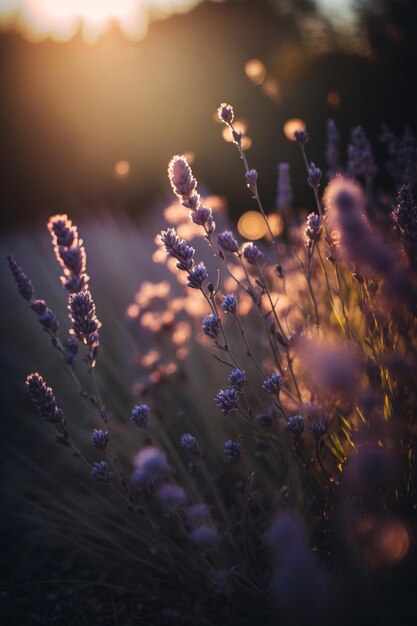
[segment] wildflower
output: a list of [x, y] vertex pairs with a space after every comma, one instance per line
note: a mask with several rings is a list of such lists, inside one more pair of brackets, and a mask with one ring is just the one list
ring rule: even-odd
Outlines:
[[255, 194], [257, 193], [257, 182], [258, 174], [256, 170], [252, 169], [247, 171], [245, 175], [245, 179], [247, 186], [252, 193]]
[[241, 391], [246, 380], [246, 375], [245, 371], [238, 369], [236, 369], [231, 372], [230, 373], [228, 377], [229, 382], [232, 388], [236, 389], [237, 391]]
[[239, 247], [238, 249], [238, 244], [231, 231], [224, 231], [223, 233], [219, 234], [217, 240], [219, 245], [225, 250], [234, 253], [238, 253]]
[[309, 138], [308, 132], [305, 130], [296, 130], [294, 133], [294, 137], [297, 142], [300, 146], [304, 146], [308, 142]]
[[171, 160], [168, 167], [168, 174], [171, 185], [174, 192], [178, 197], [183, 205], [184, 206], [193, 210], [193, 211], [197, 209], [199, 202], [199, 197], [196, 192], [197, 182], [192, 173], [192, 171], [185, 157], [176, 155]]
[[364, 195], [361, 186], [353, 180], [341, 176], [337, 176], [330, 181], [325, 191], [324, 199], [328, 214], [330, 229], [336, 229], [340, 235], [340, 250], [347, 260], [381, 273], [389, 273], [392, 266], [392, 259], [383, 242], [365, 220], [363, 215], [365, 203]]
[[307, 216], [305, 232], [305, 235], [308, 241], [312, 243], [316, 242], [319, 238], [322, 231], [322, 220], [319, 214], [311, 213]]
[[290, 168], [289, 164], [284, 162], [278, 164], [278, 178], [277, 187], [276, 208], [279, 213], [286, 213], [291, 206], [293, 199], [293, 193], [290, 178]]
[[400, 234], [403, 251], [407, 256], [413, 269], [417, 271], [417, 207], [414, 202], [412, 192], [409, 186], [403, 184], [398, 192], [396, 207], [392, 214], [392, 217], [397, 230]]
[[202, 451], [197, 441], [196, 437], [195, 437], [189, 433], [185, 433], [181, 436], [180, 441], [182, 448], [192, 455], [195, 456], [200, 456]]
[[263, 390], [268, 393], [272, 395], [278, 396], [281, 389], [283, 380], [281, 375], [273, 373], [272, 372], [271, 376], [263, 381], [262, 386]]
[[211, 314], [204, 317], [202, 323], [202, 331], [209, 337], [215, 341], [219, 332], [220, 326], [220, 322], [218, 317], [212, 314]]
[[91, 473], [93, 477], [97, 482], [105, 484], [109, 484], [113, 482], [114, 478], [114, 474], [110, 469], [108, 462], [104, 460], [92, 464]]
[[204, 503], [197, 503], [186, 508], [185, 513], [187, 520], [190, 525], [195, 527], [200, 526], [203, 522], [207, 522], [210, 518], [210, 511], [208, 506]]
[[188, 278], [187, 286], [194, 289], [201, 289], [204, 283], [208, 276], [207, 268], [201, 263], [196, 266], [193, 270], [189, 271], [187, 278]]
[[320, 419], [320, 420], [312, 422], [309, 429], [313, 436], [317, 443], [318, 442], [319, 442], [322, 437], [327, 433], [328, 429], [328, 424], [327, 420], [323, 419]]
[[26, 385], [30, 396], [40, 416], [47, 422], [55, 424], [62, 423], [63, 421], [63, 412], [57, 405], [55, 396], [52, 389], [48, 387], [41, 376], [37, 373], [31, 373], [26, 380]]
[[158, 489], [157, 496], [162, 506], [168, 513], [172, 514], [177, 512], [182, 506], [186, 504], [187, 500], [187, 495], [185, 491], [182, 487], [175, 485], [168, 484], [164, 484]]
[[308, 170], [308, 182], [310, 186], [314, 188], [318, 188], [320, 184], [320, 181], [322, 176], [322, 172], [320, 168], [319, 168], [312, 162], [309, 167]]
[[211, 525], [207, 524], [202, 524], [204, 525], [198, 526], [191, 531], [189, 535], [190, 540], [198, 545], [204, 549], [209, 549], [214, 547], [218, 544], [220, 540], [220, 536], [217, 530]]
[[30, 301], [34, 293], [34, 289], [32, 283], [28, 277], [19, 266], [10, 254], [9, 256], [8, 254], [7, 259], [11, 271], [15, 280], [19, 292], [22, 297], [27, 300]]
[[220, 120], [221, 121], [228, 125], [232, 124], [232, 123], [234, 119], [234, 114], [233, 107], [230, 105], [226, 103], [222, 103], [218, 108], [217, 110], [218, 116]]
[[133, 482], [139, 487], [146, 489], [152, 489], [165, 480], [166, 476], [171, 472], [171, 468], [168, 462], [165, 453], [158, 448], [153, 446], [146, 446], [135, 455], [133, 463], [135, 467], [132, 478]]
[[257, 265], [261, 263], [264, 257], [263, 253], [259, 249], [256, 245], [251, 242], [246, 242], [243, 247], [243, 254], [248, 263], [252, 265]]
[[146, 404], [140, 404], [142, 405], [137, 405], [133, 407], [130, 418], [131, 422], [137, 426], [146, 429], [144, 430], [149, 430], [149, 425], [148, 421], [150, 409]]
[[109, 434], [108, 431], [103, 430], [99, 429], [94, 429], [91, 438], [91, 440], [93, 444], [96, 448], [104, 450], [107, 446], [109, 438]]
[[366, 178], [373, 177], [376, 173], [376, 167], [370, 144], [364, 132], [362, 127], [358, 126], [353, 128], [351, 134], [351, 142], [348, 147], [348, 172], [355, 176], [362, 176]]
[[328, 165], [327, 176], [330, 178], [334, 176], [340, 169], [340, 135], [333, 119], [329, 119], [327, 123], [327, 134], [326, 157], [327, 167]]
[[226, 455], [229, 462], [234, 463], [240, 462], [241, 458], [241, 443], [229, 440], [224, 443], [224, 451]]
[[223, 300], [221, 306], [223, 310], [226, 314], [230, 313], [235, 315], [236, 311], [238, 302], [236, 296], [233, 294], [228, 294], [223, 297]]
[[293, 435], [295, 441], [299, 441], [300, 437], [304, 430], [304, 419], [301, 415], [297, 415], [289, 418], [285, 425], [285, 429]]
[[163, 244], [168, 255], [174, 258], [178, 261], [177, 268], [184, 271], [190, 271], [193, 267], [193, 259], [195, 252], [194, 248], [190, 247], [186, 242], [178, 237], [174, 228], [169, 228], [165, 231], [162, 231], [160, 235], [160, 239]]
[[207, 233], [211, 235], [214, 231], [215, 227], [215, 223], [213, 217], [212, 210], [205, 206], [199, 204], [198, 208], [190, 213], [191, 219], [195, 224], [200, 225], [204, 227]]
[[89, 347], [87, 358], [90, 367], [94, 367], [99, 344], [99, 329], [102, 325], [97, 318], [96, 313], [95, 305], [89, 291], [84, 291], [70, 295], [68, 308], [70, 312], [69, 316], [72, 324], [72, 328], [69, 332], [81, 343]]
[[70, 334], [65, 343], [65, 347], [66, 351], [65, 356], [65, 360], [68, 365], [72, 365], [73, 362], [78, 352], [78, 343], [77, 338]]
[[82, 239], [79, 238], [77, 227], [72, 224], [67, 215], [53, 215], [48, 222], [48, 228], [52, 236], [55, 254], [58, 261], [63, 269], [64, 274], [60, 279], [65, 288], [72, 293], [77, 293], [86, 289], [89, 281], [89, 277], [86, 273], [86, 254]]
[[224, 390], [220, 390], [216, 396], [215, 401], [218, 408], [221, 409], [224, 415], [227, 415], [238, 410], [240, 407], [240, 402], [238, 392], [236, 388], [232, 387], [229, 387]]

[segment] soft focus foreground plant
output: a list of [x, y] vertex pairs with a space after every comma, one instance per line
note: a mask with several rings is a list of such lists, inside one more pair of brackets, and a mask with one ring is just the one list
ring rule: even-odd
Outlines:
[[[207, 260], [198, 263], [196, 250], [171, 227], [161, 231], [160, 243], [169, 259], [168, 266], [186, 291], [172, 300], [170, 283], [149, 283], [128, 310], [132, 319], [138, 316], [162, 347], [160, 332], [165, 328], [173, 359], [167, 366], [152, 367], [159, 360], [152, 345], [141, 362], [150, 368], [149, 381], [137, 385], [138, 403], [122, 409], [132, 433], [141, 432], [141, 446], [129, 464], [119, 426], [102, 398], [94, 369], [100, 365], [100, 324], [89, 288], [84, 244], [67, 216], [54, 216], [48, 225], [67, 291], [70, 327], [66, 341], [60, 338], [58, 320], [43, 300], [36, 299], [33, 284], [11, 256], [7, 259], [21, 295], [28, 301], [65, 364], [75, 389], [95, 416], [87, 441], [84, 433], [80, 446], [51, 388], [37, 372], [27, 378], [28, 391], [40, 416], [55, 430], [55, 436], [89, 472], [106, 506], [105, 521], [90, 512], [88, 523], [93, 531], [87, 550], [95, 552], [95, 541], [110, 548], [114, 571], [127, 589], [156, 594], [157, 601], [144, 600], [144, 612], [162, 623], [168, 612], [177, 623], [233, 623], [249, 613], [253, 623], [266, 622], [271, 615], [279, 615], [284, 623], [313, 624], [335, 620], [336, 611], [353, 593], [365, 598], [369, 591], [360, 571], [392, 568], [405, 559], [412, 543], [412, 516], [416, 506], [416, 383], [416, 267], [415, 147], [408, 135], [406, 147], [391, 138], [391, 158], [402, 163], [408, 159], [389, 221], [381, 195], [373, 191], [376, 168], [369, 142], [361, 128], [353, 129], [346, 168], [341, 165], [337, 128], [329, 123], [327, 156], [330, 181], [324, 186], [322, 170], [306, 158], [307, 131], [296, 131], [315, 208], [302, 226], [288, 211], [291, 195], [287, 168], [280, 197], [287, 229], [280, 242], [274, 234], [258, 190], [258, 172], [249, 166], [231, 106], [223, 103], [218, 110], [219, 119], [229, 128], [244, 166], [244, 180], [266, 225], [272, 255], [267, 244], [241, 243], [230, 229], [216, 234], [215, 214], [199, 196], [197, 182], [185, 157], [175, 155], [167, 168], [171, 185], [181, 205], [190, 213], [193, 238], [199, 231], [209, 246]], [[192, 361], [195, 379], [181, 398], [169, 379], [169, 373]], [[186, 428], [173, 440], [173, 430], [158, 420], [173, 409], [188, 414], [176, 420]], [[201, 319], [201, 352], [190, 362], [196, 318]], [[149, 389], [168, 375], [165, 402]], [[165, 304], [160, 311], [143, 311], [156, 296]], [[207, 388], [219, 378], [222, 383], [202, 405]], [[351, 589], [342, 591], [349, 577]], [[199, 396], [196, 386], [207, 387]], [[203, 355], [211, 352], [211, 365]], [[148, 395], [151, 407], [141, 401]]]

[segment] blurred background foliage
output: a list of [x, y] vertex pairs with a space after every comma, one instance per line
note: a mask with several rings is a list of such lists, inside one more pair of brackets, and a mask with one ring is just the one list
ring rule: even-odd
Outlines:
[[[220, 129], [215, 126], [213, 115], [220, 101], [232, 101], [244, 122], [251, 121], [247, 131], [251, 139], [250, 160], [256, 168], [262, 162], [261, 189], [269, 209], [274, 207], [277, 162], [289, 161], [296, 181], [303, 174], [295, 147], [283, 136], [283, 124], [289, 118], [303, 118], [311, 134], [310, 155], [324, 153], [326, 119], [333, 116], [346, 140], [351, 126], [362, 124], [379, 151], [377, 139], [384, 121], [399, 133], [407, 122], [416, 129], [416, 84], [412, 79], [417, 58], [417, 43], [414, 35], [417, 7], [412, 0], [302, 0], [230, 0], [222, 2], [176, 2], [177, 9], [186, 4], [190, 10], [150, 22], [146, 37], [135, 42], [125, 36], [116, 22], [92, 43], [86, 41], [80, 28], [68, 41], [54, 41], [50, 37], [38, 41], [30, 23], [19, 33], [17, 18], [12, 19], [10, 9], [15, 0], [2, 0], [3, 32], [0, 36], [1, 134], [2, 226], [39, 221], [54, 211], [70, 210], [73, 216], [106, 207], [116, 211], [121, 207], [136, 217], [150, 210], [169, 193], [165, 173], [169, 158], [175, 153], [192, 152], [196, 157], [195, 169], [206, 188], [228, 197], [234, 217], [250, 207], [250, 199], [241, 184], [241, 169], [232, 150], [224, 150]], [[265, 75], [247, 75], [247, 62], [256, 58], [264, 64]], [[308, 189], [296, 189], [296, 206], [309, 206]], [[176, 3], [153, 2], [148, 5], [168, 5]]]

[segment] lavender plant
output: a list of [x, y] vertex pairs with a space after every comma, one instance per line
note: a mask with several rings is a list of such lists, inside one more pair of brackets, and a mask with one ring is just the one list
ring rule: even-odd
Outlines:
[[[390, 158], [400, 162], [407, 151], [407, 182], [401, 181], [392, 208], [390, 228], [383, 232], [372, 219], [378, 199], [374, 186], [377, 169], [369, 141], [361, 127], [353, 130], [345, 167], [341, 161], [340, 137], [333, 121], [328, 124], [327, 181], [318, 165], [308, 160], [308, 132], [295, 132], [315, 208], [302, 222], [289, 210], [292, 200], [287, 167], [281, 163], [278, 208], [286, 215], [286, 241], [276, 240], [258, 189], [259, 173], [249, 165], [242, 142], [243, 134], [235, 129], [233, 107], [221, 103], [217, 116], [229, 129], [243, 166], [242, 178], [269, 233], [263, 242], [240, 241], [230, 226], [216, 235], [216, 214], [200, 197], [197, 181], [185, 156], [173, 156], [167, 173], [175, 196], [206, 245], [206, 258], [197, 260], [205, 249], [183, 238], [172, 226], [161, 231], [158, 242], [185, 293], [161, 315], [172, 343], [185, 348], [194, 332], [203, 347], [193, 365], [197, 381], [212, 398], [204, 401], [190, 384], [177, 407], [178, 388], [168, 382], [167, 407], [142, 384], [130, 406], [122, 407], [128, 441], [139, 435], [136, 453], [129, 460], [123, 452], [127, 445], [116, 436], [121, 426], [103, 398], [96, 372], [100, 367], [100, 323], [89, 287], [84, 244], [68, 216], [53, 216], [48, 224], [68, 301], [70, 327], [66, 341], [59, 336], [62, 326], [43, 300], [37, 300], [31, 281], [10, 255], [7, 260], [21, 296], [30, 303], [68, 372], [70, 381], [92, 415], [87, 437], [78, 442], [74, 415], [66, 408], [66, 420], [54, 392], [36, 371], [27, 377], [27, 389], [37, 412], [55, 433], [55, 439], [91, 477], [88, 489], [99, 490], [106, 516], [91, 522], [103, 546], [112, 545], [112, 564], [126, 590], [140, 589], [144, 599], [142, 612], [156, 623], [223, 624], [246, 623], [266, 624], [279, 617], [284, 624], [334, 623], [340, 609], [358, 595], [363, 602], [377, 585], [375, 571], [396, 572], [412, 551], [416, 497], [416, 314], [417, 310], [416, 245], [417, 210], [412, 196], [416, 163], [410, 164], [410, 135], [401, 143], [390, 136]], [[179, 423], [176, 440], [163, 418], [167, 413]], [[168, 302], [169, 287], [151, 288]], [[155, 384], [164, 380], [160, 372], [153, 371]], [[186, 424], [179, 411], [190, 414]], [[156, 322], [156, 312], [146, 319]], [[222, 386], [211, 389], [218, 378]], [[186, 318], [176, 320], [177, 310]]]

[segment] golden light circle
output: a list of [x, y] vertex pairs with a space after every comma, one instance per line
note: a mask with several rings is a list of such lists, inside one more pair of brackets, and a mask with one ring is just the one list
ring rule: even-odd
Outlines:
[[266, 235], [267, 231], [267, 227], [263, 218], [260, 213], [253, 211], [248, 211], [241, 216], [238, 222], [237, 228], [241, 236], [249, 240], [256, 240], [260, 239]]
[[115, 178], [120, 179], [125, 179], [129, 176], [131, 167], [129, 162], [125, 160], [119, 160], [114, 166], [113, 173]]
[[269, 226], [274, 236], [275, 237], [279, 236], [282, 232], [284, 227], [284, 223], [282, 217], [276, 213], [273, 213], [267, 217]]
[[283, 130], [284, 134], [287, 139], [291, 141], [295, 141], [294, 133], [299, 130], [306, 130], [306, 124], [302, 119], [298, 118], [290, 118], [284, 123]]
[[341, 101], [341, 97], [339, 92], [335, 91], [329, 91], [327, 95], [327, 101], [329, 105], [335, 108], [339, 106]]
[[245, 65], [245, 72], [248, 77], [254, 84], [261, 85], [265, 78], [266, 73], [266, 69], [264, 63], [258, 59], [250, 59]]

